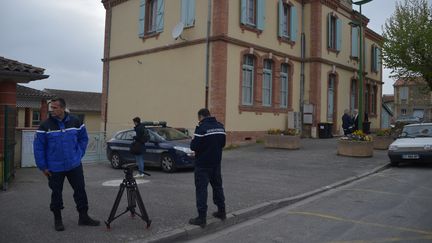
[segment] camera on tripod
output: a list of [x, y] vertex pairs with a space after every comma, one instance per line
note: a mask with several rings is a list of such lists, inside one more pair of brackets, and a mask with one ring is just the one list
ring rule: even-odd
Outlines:
[[[143, 202], [135, 180], [133, 176], [133, 171], [138, 168], [136, 164], [132, 163], [130, 164], [126, 164], [122, 166], [125, 174], [125, 177], [123, 181], [120, 185], [119, 191], [116, 198], [108, 219], [105, 223], [107, 228], [110, 229], [110, 225], [112, 221], [113, 221], [125, 213], [130, 212], [133, 218], [136, 214], [143, 220], [147, 223], [147, 228], [149, 228], [151, 224], [151, 220], [149, 218]], [[127, 199], [128, 205], [125, 211], [118, 215], [115, 215], [120, 202], [122, 195], [126, 189]], [[140, 213], [136, 212], [135, 207], [136, 209], [137, 204], [140, 211]], [[145, 172], [141, 171], [139, 172], [149, 176], [151, 175]]]

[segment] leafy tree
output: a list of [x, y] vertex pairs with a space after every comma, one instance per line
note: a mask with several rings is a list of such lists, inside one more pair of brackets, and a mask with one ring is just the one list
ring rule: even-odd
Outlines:
[[398, 78], [407, 78], [422, 77], [426, 82], [432, 92], [432, 5], [430, 1], [426, 0], [404, 0], [404, 3], [396, 2], [396, 9], [392, 16], [386, 20], [383, 30], [383, 36], [385, 40], [383, 44], [383, 52], [382, 57], [384, 61], [384, 65], [391, 70], [392, 76]]

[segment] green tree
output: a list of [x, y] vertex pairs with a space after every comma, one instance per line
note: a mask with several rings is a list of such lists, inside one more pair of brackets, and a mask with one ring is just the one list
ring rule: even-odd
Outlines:
[[422, 77], [427, 83], [432, 92], [432, 4], [428, 5], [428, 0], [404, 0], [404, 4], [400, 2], [396, 3], [396, 9], [392, 16], [386, 20], [383, 30], [383, 36], [385, 40], [383, 44], [383, 52], [382, 57], [384, 61], [384, 65], [391, 70], [392, 76], [398, 78], [405, 78]]

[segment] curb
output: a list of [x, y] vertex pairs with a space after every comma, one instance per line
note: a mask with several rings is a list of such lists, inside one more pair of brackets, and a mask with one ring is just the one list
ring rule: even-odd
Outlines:
[[156, 236], [146, 240], [143, 242], [152, 243], [160, 243], [190, 240], [206, 234], [215, 232], [250, 219], [290, 205], [325, 192], [351, 183], [382, 171], [390, 167], [391, 165], [387, 164], [375, 168], [368, 172], [342, 180], [315, 190], [298, 195], [277, 200], [273, 200], [249, 207], [250, 208], [241, 209], [227, 214], [227, 218], [223, 221], [213, 218], [207, 219], [207, 226], [203, 229], [198, 226], [188, 225], [184, 227], [156, 235]]

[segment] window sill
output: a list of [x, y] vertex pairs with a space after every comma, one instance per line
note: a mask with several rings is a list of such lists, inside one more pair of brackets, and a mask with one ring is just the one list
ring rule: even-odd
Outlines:
[[333, 48], [327, 48], [327, 50], [330, 54], [330, 52], [336, 53], [336, 55], [337, 55], [341, 52]]
[[278, 37], [278, 38], [280, 44], [282, 43], [286, 43], [290, 45], [292, 48], [295, 44], [295, 42], [291, 40], [287, 37]]
[[154, 38], [158, 39], [158, 38], [160, 34], [161, 33], [152, 32], [154, 33], [148, 33], [142, 37], [141, 38], [143, 41], [147, 39]]
[[288, 111], [292, 111], [293, 109], [289, 107], [287, 108], [266, 107], [264, 106], [253, 106], [239, 105], [239, 113], [246, 112], [266, 113], [275, 113], [273, 114], [278, 115], [281, 113], [287, 113]]
[[350, 56], [350, 59], [358, 62], [359, 61], [359, 57]]
[[240, 24], [240, 27], [242, 31], [243, 34], [245, 30], [248, 31], [255, 32], [259, 38], [259, 35], [263, 32], [260, 30], [255, 26], [244, 24]]

